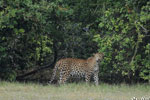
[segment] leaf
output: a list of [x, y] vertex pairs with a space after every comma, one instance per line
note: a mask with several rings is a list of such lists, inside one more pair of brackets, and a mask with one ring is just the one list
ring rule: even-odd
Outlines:
[[21, 33], [24, 33], [26, 31], [23, 29], [19, 29], [20, 34]]
[[101, 23], [98, 25], [100, 28], [104, 27], [104, 25], [105, 24]]
[[16, 10], [14, 9], [12, 9], [10, 15], [13, 17], [17, 16], [16, 15]]

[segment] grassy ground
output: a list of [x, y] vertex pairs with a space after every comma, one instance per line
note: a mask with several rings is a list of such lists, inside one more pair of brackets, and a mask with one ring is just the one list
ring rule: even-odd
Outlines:
[[139, 98], [138, 100], [142, 97], [150, 98], [150, 86], [148, 85], [141, 85], [139, 84], [131, 86], [125, 85], [126, 84], [116, 85], [100, 84], [99, 86], [89, 85], [84, 84], [86, 83], [70, 84], [59, 86], [50, 85], [44, 86], [39, 84], [27, 83], [28, 84], [22, 83], [14, 83], [4, 82], [0, 82], [0, 100], [131, 100], [132, 97], [136, 97]]

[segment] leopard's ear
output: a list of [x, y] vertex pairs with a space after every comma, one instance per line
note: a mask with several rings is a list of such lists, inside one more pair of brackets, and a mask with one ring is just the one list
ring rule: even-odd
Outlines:
[[95, 54], [97, 53], [93, 53], [93, 56], [97, 55]]
[[101, 53], [102, 56], [104, 56], [104, 53]]
[[104, 56], [104, 53], [100, 52], [99, 54], [103, 56]]

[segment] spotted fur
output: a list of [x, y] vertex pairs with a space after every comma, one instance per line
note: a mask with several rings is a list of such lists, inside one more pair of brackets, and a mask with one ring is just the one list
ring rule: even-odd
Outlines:
[[94, 56], [87, 58], [89, 59], [83, 60], [85, 59], [69, 58], [61, 59], [57, 62], [53, 71], [53, 73], [50, 83], [53, 81], [56, 75], [56, 73], [57, 69], [60, 73], [59, 78], [59, 84], [64, 84], [70, 76], [72, 76], [85, 77], [85, 81], [88, 82], [89, 82], [92, 75], [95, 77], [93, 77], [96, 85], [98, 85], [98, 81], [99, 81], [98, 77], [99, 69], [99, 61], [101, 61], [102, 60], [104, 55], [102, 54], [104, 53], [97, 53], [95, 54], [94, 55]]

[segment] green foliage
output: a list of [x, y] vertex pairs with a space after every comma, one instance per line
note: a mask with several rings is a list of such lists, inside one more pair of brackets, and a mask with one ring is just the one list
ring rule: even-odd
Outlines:
[[[8, 80], [14, 80], [17, 75], [15, 74], [17, 70], [21, 70], [30, 68], [28, 67], [33, 67], [38, 64], [43, 64], [48, 55], [52, 54], [52, 42], [53, 40], [48, 32], [47, 28], [51, 25], [51, 20], [47, 19], [51, 17], [51, 14], [54, 8], [52, 7], [55, 6], [50, 4], [52, 3], [48, 3], [44, 1], [37, 3], [33, 3], [32, 0], [26, 0], [22, 1], [16, 0], [9, 0], [7, 1], [3, 0], [1, 1], [0, 20], [0, 55], [1, 53], [0, 60], [1, 58], [0, 63], [1, 68], [0, 73], [2, 74], [2, 78]], [[10, 73], [8, 69], [12, 70]], [[9, 60], [9, 63], [5, 63], [8, 62]]]
[[[130, 81], [134, 80], [137, 81], [141, 79], [139, 78], [143, 78], [145, 80], [149, 80], [150, 72], [149, 68], [150, 68], [149, 58], [150, 56], [148, 52], [149, 52], [148, 45], [149, 45], [149, 41], [145, 41], [144, 39], [148, 40], [147, 33], [148, 35], [147, 28], [148, 30], [147, 24], [150, 24], [150, 23], [146, 21], [149, 20], [149, 15], [148, 13], [149, 9], [146, 9], [149, 4], [149, 1], [146, 6], [141, 6], [141, 11], [140, 13], [135, 11], [129, 12], [129, 8], [123, 7], [119, 5], [116, 4], [117, 8], [112, 9], [112, 7], [105, 10], [104, 9], [104, 14], [102, 17], [98, 18], [99, 22], [98, 28], [101, 30], [100, 34], [95, 35], [93, 40], [98, 43], [99, 51], [104, 53], [106, 57], [104, 59], [101, 66], [102, 66], [101, 71], [104, 73], [101, 73], [101, 77], [106, 77], [107, 75], [109, 78], [106, 80], [111, 80], [116, 76], [120, 76], [115, 79], [126, 81], [126, 79]], [[145, 51], [146, 52], [148, 53], [146, 55]], [[127, 3], [128, 5], [128, 2], [124, 2]], [[113, 76], [111, 77], [108, 76]]]
[[150, 80], [150, 44], [149, 43], [144, 47], [145, 49], [145, 53], [144, 51], [145, 56], [145, 60], [144, 58], [141, 63], [142, 63], [143, 67], [141, 69], [140, 75], [143, 79], [148, 80]]
[[4, 79], [10, 81], [15, 81], [16, 79], [17, 74], [14, 70], [10, 69], [6, 69], [4, 70], [6, 71], [1, 74]]

